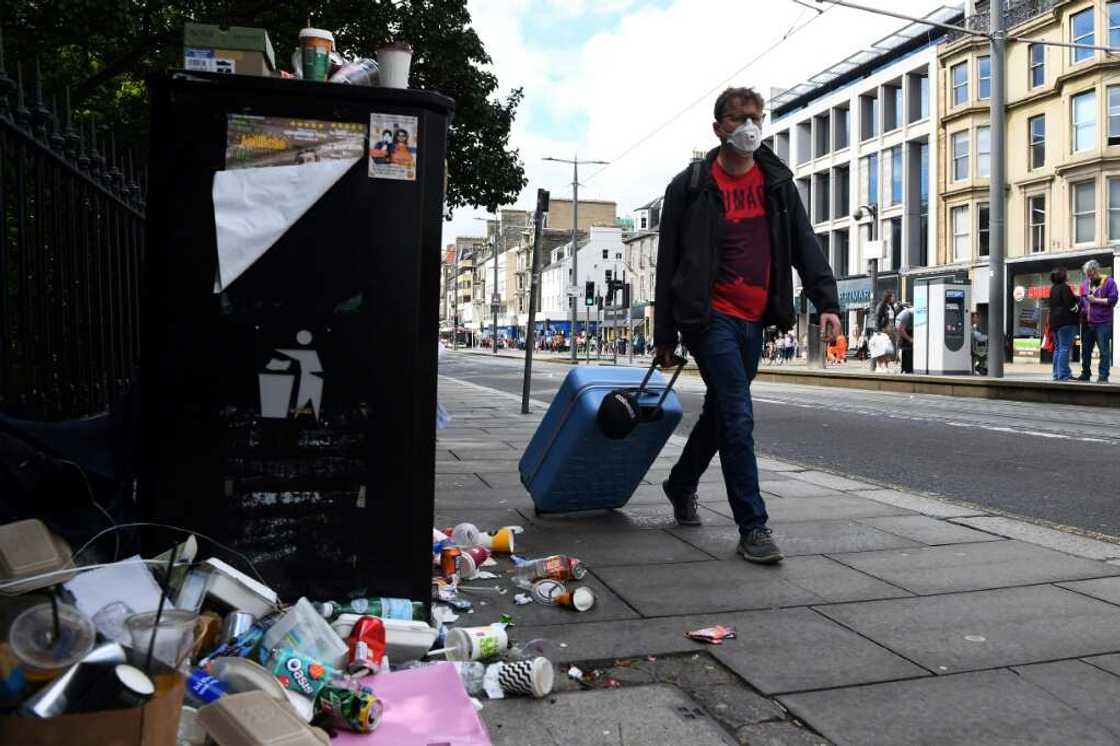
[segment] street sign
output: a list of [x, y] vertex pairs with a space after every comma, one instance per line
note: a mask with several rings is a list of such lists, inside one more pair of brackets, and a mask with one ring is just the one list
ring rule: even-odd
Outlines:
[[492, 303], [491, 306], [491, 313], [495, 314], [499, 312], [500, 310], [500, 304], [498, 303]]
[[496, 293], [491, 296], [491, 304], [496, 306], [500, 304], [501, 299], [499, 294]]
[[863, 252], [865, 260], [876, 259], [883, 259], [883, 247], [882, 242], [877, 240], [871, 241], [869, 240], [864, 243]]

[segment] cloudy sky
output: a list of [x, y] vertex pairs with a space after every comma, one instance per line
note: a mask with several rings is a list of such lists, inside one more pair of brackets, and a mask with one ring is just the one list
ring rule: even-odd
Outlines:
[[[467, 0], [473, 24], [493, 60], [493, 68], [503, 91], [523, 86], [525, 95], [513, 127], [512, 144], [520, 150], [529, 183], [515, 205], [532, 210], [537, 188], [548, 188], [554, 197], [571, 198], [571, 166], [541, 161], [543, 156], [612, 160], [611, 166], [581, 169], [581, 199], [615, 199], [620, 217], [662, 193], [670, 177], [686, 165], [693, 149], [713, 146], [711, 107], [717, 92], [728, 85], [751, 85], [768, 97], [771, 89], [791, 86], [891, 33], [905, 22], [834, 6], [753, 64], [747, 64], [790, 31], [819, 14], [793, 0]], [[862, 0], [866, 4], [920, 16], [942, 5], [959, 5], [958, 0]], [[461, 208], [444, 227], [443, 245], [460, 235], [480, 235], [483, 224], [473, 220], [484, 212]]]

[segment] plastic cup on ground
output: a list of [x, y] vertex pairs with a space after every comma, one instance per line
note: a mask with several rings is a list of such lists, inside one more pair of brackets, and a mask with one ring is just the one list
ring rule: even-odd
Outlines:
[[500, 654], [508, 648], [509, 642], [506, 630], [501, 624], [483, 627], [461, 627], [453, 629], [447, 634], [446, 659], [450, 661], [476, 661], [494, 657]]

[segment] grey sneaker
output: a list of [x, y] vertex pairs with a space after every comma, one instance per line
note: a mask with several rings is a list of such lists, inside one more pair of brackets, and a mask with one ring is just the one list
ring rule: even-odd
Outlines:
[[771, 537], [772, 531], [767, 528], [756, 528], [749, 531], [746, 536], [741, 537], [738, 547], [738, 552], [748, 561], [761, 564], [775, 564], [782, 561], [783, 555]]
[[670, 488], [669, 480], [665, 480], [662, 484], [663, 490], [673, 507], [674, 516], [678, 524], [682, 526], [698, 526], [703, 525], [698, 513], [698, 497], [695, 492], [685, 495], [679, 495]]

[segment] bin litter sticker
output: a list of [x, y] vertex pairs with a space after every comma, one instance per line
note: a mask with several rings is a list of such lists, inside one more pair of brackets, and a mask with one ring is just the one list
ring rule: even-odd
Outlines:
[[365, 131], [362, 123], [245, 115], [230, 113], [227, 118], [226, 170], [261, 167], [299, 165], [324, 161], [353, 160], [365, 154]]
[[369, 143], [369, 178], [415, 181], [418, 152], [418, 117], [404, 115], [371, 113], [370, 118]]
[[[274, 355], [266, 365], [267, 372], [258, 373], [262, 418], [286, 419], [309, 405], [316, 420], [319, 420], [323, 388], [323, 369], [317, 352], [313, 349], [276, 349]], [[300, 330], [296, 336], [297, 343], [306, 347], [313, 341], [313, 336], [309, 330]]]

